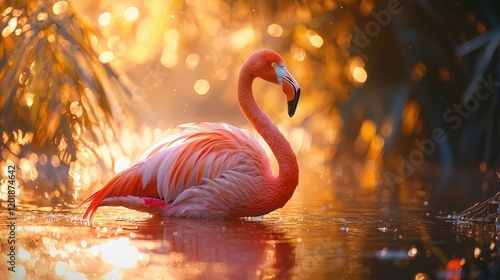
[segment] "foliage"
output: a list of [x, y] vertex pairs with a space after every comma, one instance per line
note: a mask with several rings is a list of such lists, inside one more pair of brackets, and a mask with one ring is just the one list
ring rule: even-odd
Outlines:
[[17, 164], [24, 170], [25, 179], [30, 178], [35, 181], [34, 185], [41, 184], [40, 180], [49, 180], [49, 189], [57, 189], [64, 194], [72, 195], [73, 191], [68, 186], [68, 170], [71, 163], [76, 161], [78, 152], [85, 151], [93, 158], [114, 157], [111, 153], [103, 154], [96, 148], [100, 145], [110, 144], [120, 124], [115, 121], [123, 117], [129, 111], [126, 102], [130, 95], [119, 76], [109, 64], [101, 63], [92, 46], [92, 39], [99, 34], [91, 25], [75, 15], [67, 2], [16, 1], [12, 3], [4, 2], [0, 7], [2, 13], [0, 51], [0, 131], [2, 138], [0, 146], [3, 167], [8, 159]]

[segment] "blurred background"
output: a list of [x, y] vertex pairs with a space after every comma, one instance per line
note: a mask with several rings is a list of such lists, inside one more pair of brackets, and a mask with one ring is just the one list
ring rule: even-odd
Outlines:
[[[286, 114], [286, 105], [278, 87], [256, 81], [254, 88], [258, 101], [287, 137], [301, 159], [301, 166], [316, 171], [319, 177], [328, 174], [337, 184], [376, 190], [404, 191], [410, 183], [433, 194], [429, 201], [454, 206], [486, 198], [499, 191], [500, 115], [499, 87], [500, 1], [421, 0], [227, 1], [174, 0], [170, 1], [1, 1], [0, 82], [0, 167], [3, 171], [11, 161], [19, 168], [19, 200], [41, 206], [65, 208], [99, 188], [102, 182], [138, 159], [147, 146], [161, 137], [176, 132], [175, 127], [182, 123], [201, 121], [226, 122], [252, 130], [237, 107], [236, 86], [239, 68], [249, 54], [260, 48], [271, 48], [282, 54], [290, 71], [301, 84], [302, 94], [297, 113], [291, 120]], [[7, 200], [7, 184], [4, 178], [0, 190], [0, 199]]]

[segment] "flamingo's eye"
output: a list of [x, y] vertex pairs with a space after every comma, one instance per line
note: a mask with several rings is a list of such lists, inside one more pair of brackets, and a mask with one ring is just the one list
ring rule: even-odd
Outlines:
[[277, 63], [273, 62], [272, 61], [271, 65], [273, 68], [277, 66]]

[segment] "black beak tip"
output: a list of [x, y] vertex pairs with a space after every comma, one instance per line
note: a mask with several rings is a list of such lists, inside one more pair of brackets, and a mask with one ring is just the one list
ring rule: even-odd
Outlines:
[[293, 117], [293, 116], [295, 113], [298, 103], [300, 95], [300, 87], [297, 91], [293, 100], [288, 101], [288, 113], [289, 117]]

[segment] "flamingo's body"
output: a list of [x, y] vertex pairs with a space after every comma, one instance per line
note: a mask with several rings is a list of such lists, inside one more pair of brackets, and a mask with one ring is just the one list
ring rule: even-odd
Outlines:
[[296, 158], [288, 142], [269, 118], [256, 103], [251, 88], [252, 82], [257, 77], [282, 85], [283, 91], [287, 97], [290, 117], [294, 114], [300, 93], [299, 85], [286, 69], [282, 58], [276, 52], [269, 50], [260, 50], [251, 55], [243, 65], [238, 82], [238, 101], [244, 114], [271, 148], [278, 162], [280, 172], [277, 177], [273, 175], [267, 155], [254, 137], [246, 131], [227, 124], [205, 123], [185, 125], [182, 133], [167, 137], [149, 148], [139, 162], [118, 174], [101, 189], [85, 200], [82, 204], [91, 203], [83, 216], [92, 218], [99, 206], [116, 205], [156, 213], [170, 217], [192, 217], [221, 218], [263, 215], [283, 206], [291, 197], [298, 183], [298, 167]]

